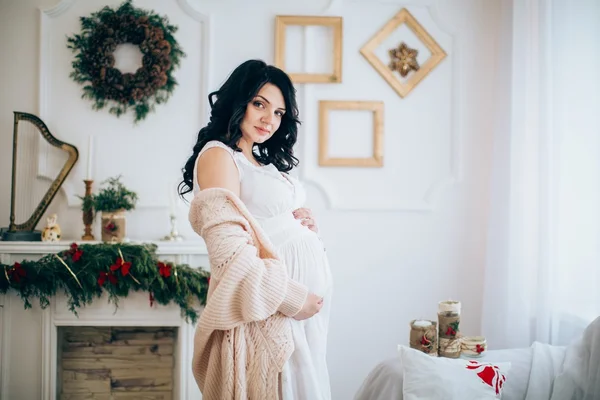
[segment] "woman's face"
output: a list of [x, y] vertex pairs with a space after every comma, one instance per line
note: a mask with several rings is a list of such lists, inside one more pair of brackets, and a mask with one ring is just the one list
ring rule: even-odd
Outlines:
[[279, 128], [285, 111], [285, 102], [282, 93], [278, 87], [270, 83], [266, 83], [259, 91], [255, 97], [248, 104], [244, 117], [241, 124], [241, 129], [244, 140], [250, 143], [263, 143], [271, 137]]

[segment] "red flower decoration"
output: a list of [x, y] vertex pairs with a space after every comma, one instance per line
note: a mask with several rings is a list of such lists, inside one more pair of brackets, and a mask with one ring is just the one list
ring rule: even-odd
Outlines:
[[481, 379], [485, 383], [494, 389], [497, 395], [499, 395], [502, 389], [504, 383], [506, 379], [504, 375], [500, 373], [499, 367], [491, 364], [482, 364], [478, 362], [474, 361], [469, 361], [466, 367], [467, 369], [474, 370], [478, 371], [477, 374]]
[[103, 286], [107, 279], [109, 280], [111, 284], [116, 285], [118, 281], [117, 277], [112, 271], [107, 273], [108, 272], [102, 271], [99, 275], [97, 282], [98, 282], [99, 286]]
[[456, 335], [456, 331], [450, 326], [448, 326], [446, 333], [446, 335], [451, 336], [452, 336]]
[[10, 275], [10, 280], [14, 281], [16, 283], [20, 283], [21, 279], [25, 277], [26, 276], [26, 272], [22, 267], [20, 263], [16, 262], [15, 262], [12, 268], [8, 270], [8, 274]]
[[485, 350], [484, 346], [483, 346], [479, 344], [477, 344], [476, 347], [476, 352], [480, 354]]
[[171, 274], [172, 266], [168, 264], [166, 264], [162, 262], [158, 262], [159, 273], [162, 277], [166, 278], [170, 276]]
[[431, 341], [425, 336], [427, 335], [423, 335], [420, 341], [420, 343], [422, 346], [427, 348], [431, 346]]
[[132, 262], [124, 262], [122, 258], [118, 257], [115, 264], [114, 264], [110, 266], [110, 270], [114, 272], [120, 269], [123, 276], [129, 275], [129, 271], [131, 267]]
[[70, 245], [70, 249], [67, 253], [71, 255], [72, 259], [73, 262], [77, 262], [81, 257], [83, 255], [83, 251], [79, 249], [78, 250], [78, 246], [75, 242]]
[[104, 228], [106, 232], [111, 233], [117, 230], [117, 227], [115, 223], [111, 221], [107, 224], [106, 224]]

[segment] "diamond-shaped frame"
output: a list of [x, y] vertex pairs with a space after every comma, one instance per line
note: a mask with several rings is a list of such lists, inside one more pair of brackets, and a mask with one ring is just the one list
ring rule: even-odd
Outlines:
[[[416, 85], [432, 71], [447, 55], [446, 53], [406, 8], [403, 8], [378, 32], [360, 49], [360, 52], [375, 69], [402, 98], [412, 91]], [[423, 65], [415, 72], [411, 76], [406, 82], [403, 82], [395, 76], [393, 71], [388, 68], [375, 54], [377, 47], [404, 22], [430, 51], [431, 55]]]

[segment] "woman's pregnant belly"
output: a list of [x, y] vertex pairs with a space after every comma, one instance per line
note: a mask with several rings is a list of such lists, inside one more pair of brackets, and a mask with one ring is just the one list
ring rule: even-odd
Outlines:
[[318, 295], [325, 296], [329, 293], [331, 286], [331, 275], [327, 258], [323, 244], [317, 234], [301, 224], [301, 220], [296, 219], [291, 212], [267, 219], [258, 219], [260, 224], [275, 247], [279, 256], [285, 264], [291, 278], [306, 285], [313, 292]]

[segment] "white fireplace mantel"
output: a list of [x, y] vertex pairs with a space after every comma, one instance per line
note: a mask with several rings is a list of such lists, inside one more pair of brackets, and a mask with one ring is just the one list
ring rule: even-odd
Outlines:
[[[148, 293], [134, 293], [119, 302], [118, 309], [104, 297], [97, 300], [89, 306], [79, 310], [77, 316], [69, 311], [65, 295], [57, 295], [46, 309], [41, 309], [32, 298], [33, 308], [25, 311], [22, 300], [14, 291], [0, 296], [0, 399], [33, 399], [56, 400], [57, 350], [57, 327], [62, 326], [169, 326], [178, 328], [176, 377], [174, 399], [202, 399], [191, 372], [191, 358], [195, 326], [185, 321], [180, 315], [180, 308], [174, 304], [163, 306], [155, 304], [150, 308]], [[197, 267], [208, 269], [207, 250], [202, 241], [182, 242], [143, 241], [156, 244], [158, 258]], [[44, 255], [59, 252], [69, 247], [70, 241], [55, 243], [29, 242], [0, 242], [0, 263], [9, 264], [17, 261], [38, 259]], [[95, 242], [77, 242], [81, 244]]]
[[[46, 254], [60, 251], [68, 248], [73, 241], [46, 242], [6, 242], [0, 241], [0, 256], [5, 255], [16, 255]], [[196, 241], [180, 241], [130, 240], [128, 244], [145, 243], [151, 243], [157, 245], [157, 255], [206, 255], [207, 251], [204, 242], [200, 240]], [[95, 241], [74, 241], [76, 243], [80, 245], [85, 244], [97, 244], [103, 242]]]

